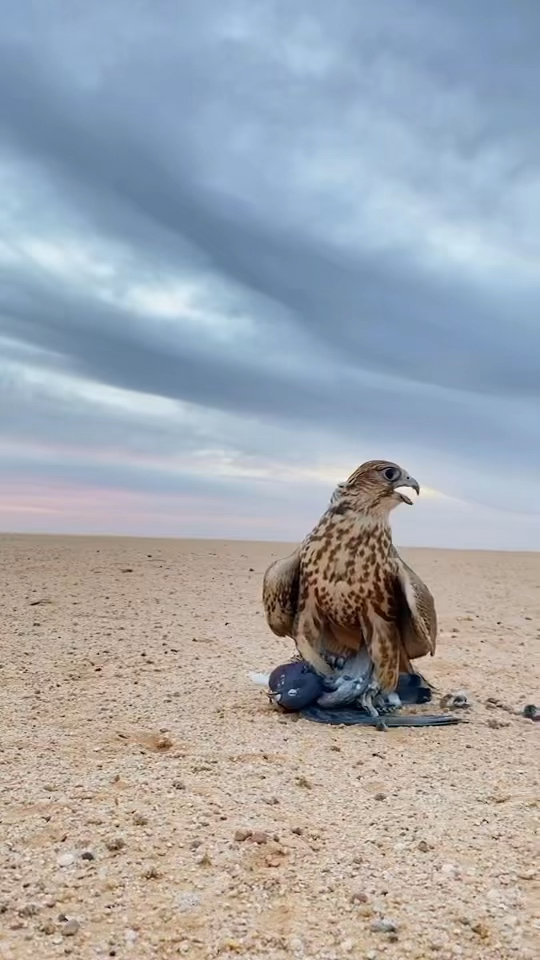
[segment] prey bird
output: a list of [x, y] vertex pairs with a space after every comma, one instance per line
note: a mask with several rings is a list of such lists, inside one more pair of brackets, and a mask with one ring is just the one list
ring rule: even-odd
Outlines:
[[396, 709], [401, 703], [397, 690], [400, 674], [414, 674], [412, 660], [435, 652], [437, 629], [435, 604], [429, 589], [399, 555], [393, 544], [389, 520], [390, 512], [401, 503], [412, 505], [412, 501], [402, 488], [410, 488], [420, 493], [419, 483], [397, 464], [385, 461], [369, 461], [357, 468], [345, 482], [338, 485], [323, 516], [297, 549], [288, 557], [274, 561], [265, 572], [263, 580], [263, 604], [267, 623], [275, 635], [294, 639], [298, 656], [324, 679], [323, 692], [317, 701], [322, 708], [355, 703], [373, 717]]

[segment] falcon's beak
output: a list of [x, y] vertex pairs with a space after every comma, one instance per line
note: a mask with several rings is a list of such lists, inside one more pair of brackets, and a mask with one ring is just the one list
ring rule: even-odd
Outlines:
[[395, 486], [395, 491], [403, 502], [409, 505], [413, 505], [413, 501], [405, 494], [401, 488], [406, 487], [413, 489], [417, 495], [420, 495], [420, 487], [418, 481], [407, 474], [402, 474]]

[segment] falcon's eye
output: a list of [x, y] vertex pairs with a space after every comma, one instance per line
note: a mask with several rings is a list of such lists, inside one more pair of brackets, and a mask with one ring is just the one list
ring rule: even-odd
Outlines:
[[395, 480], [399, 477], [399, 470], [393, 467], [389, 467], [384, 470], [384, 476], [387, 480], [391, 482]]

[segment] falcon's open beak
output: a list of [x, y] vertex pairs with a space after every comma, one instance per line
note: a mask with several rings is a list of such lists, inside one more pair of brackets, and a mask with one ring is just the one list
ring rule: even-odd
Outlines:
[[396, 483], [394, 489], [395, 491], [403, 502], [409, 505], [413, 505], [413, 501], [403, 492], [402, 488], [407, 487], [415, 490], [416, 494], [420, 496], [420, 487], [418, 481], [407, 474], [403, 474]]

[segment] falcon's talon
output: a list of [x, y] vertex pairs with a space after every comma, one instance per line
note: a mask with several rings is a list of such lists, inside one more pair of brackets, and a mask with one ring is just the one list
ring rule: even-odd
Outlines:
[[363, 685], [363, 681], [350, 677], [342, 676], [335, 679], [333, 689], [325, 689], [325, 691], [317, 700], [318, 705], [322, 707], [334, 707], [346, 704], [351, 704], [356, 700], [361, 692]]
[[362, 694], [359, 699], [360, 706], [373, 717], [379, 717], [379, 711], [374, 701], [378, 699], [381, 694], [380, 687], [377, 681], [371, 680]]
[[335, 670], [341, 670], [344, 668], [346, 661], [345, 657], [327, 653], [323, 653], [323, 658], [330, 667]]

